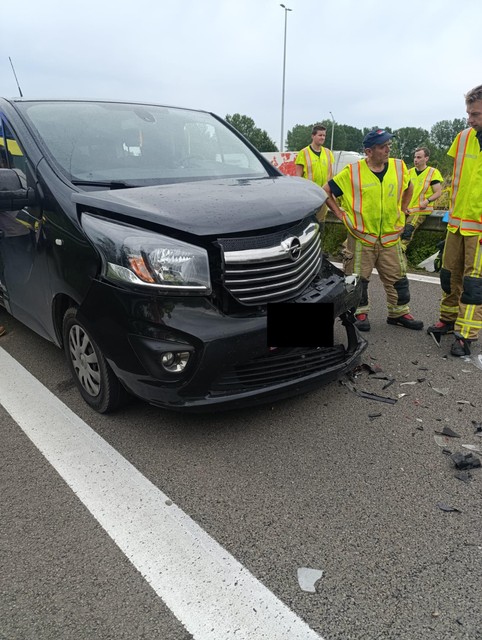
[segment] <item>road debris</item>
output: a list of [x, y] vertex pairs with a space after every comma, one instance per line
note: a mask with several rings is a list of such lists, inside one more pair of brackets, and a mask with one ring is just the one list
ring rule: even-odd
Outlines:
[[397, 399], [389, 397], [382, 396], [364, 391], [355, 390], [355, 393], [359, 396], [366, 399], [373, 400], [390, 404], [395, 404], [397, 401]]
[[440, 510], [441, 510], [445, 512], [456, 512], [460, 513], [462, 512], [458, 509], [454, 507], [447, 505], [444, 503], [441, 502], [436, 505]]
[[405, 382], [401, 382], [400, 385], [400, 386], [407, 385], [413, 385], [417, 384], [417, 381], [409, 381]]
[[389, 379], [387, 383], [382, 387], [382, 390], [384, 390], [388, 388], [390, 386], [395, 382], [395, 379], [393, 378], [391, 379]]
[[466, 453], [456, 452], [450, 456], [453, 463], [457, 470], [462, 470], [482, 467], [481, 466], [480, 459], [475, 456], [471, 453]]
[[372, 422], [375, 418], [377, 418], [383, 416], [381, 415], [383, 414], [379, 412], [377, 413], [372, 413], [368, 414], [368, 416]]
[[302, 590], [306, 592], [312, 593], [316, 593], [316, 584], [321, 578], [324, 571], [310, 568], [303, 567], [297, 569], [297, 574], [299, 585]]
[[468, 471], [459, 471], [454, 474], [455, 478], [460, 480], [466, 483], [469, 483], [472, 477], [471, 473]]
[[468, 450], [473, 451], [480, 453], [482, 453], [482, 448], [479, 446], [471, 444], [462, 444], [461, 446]]
[[437, 393], [444, 396], [448, 394], [449, 390], [448, 388], [437, 388], [432, 386], [431, 383], [429, 383], [432, 389]]
[[475, 429], [474, 434], [478, 435], [482, 435], [482, 423], [474, 420], [472, 420], [472, 424], [474, 425]]
[[353, 382], [348, 378], [340, 380], [340, 384], [341, 384], [360, 397], [371, 400], [374, 400], [390, 404], [395, 404], [397, 401], [397, 399], [388, 397], [380, 396], [376, 394], [358, 390]]
[[438, 348], [441, 348], [440, 339], [441, 341], [441, 335], [438, 331], [437, 333], [429, 332], [429, 334], [433, 339]]
[[460, 438], [461, 436], [449, 427], [445, 426], [444, 426], [442, 430], [439, 431], [435, 430], [435, 433], [441, 435], [454, 438]]

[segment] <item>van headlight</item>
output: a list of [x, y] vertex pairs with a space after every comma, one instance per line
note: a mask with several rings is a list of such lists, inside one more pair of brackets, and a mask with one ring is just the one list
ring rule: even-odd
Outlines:
[[171, 292], [204, 295], [211, 292], [208, 256], [205, 249], [159, 234], [100, 218], [87, 213], [82, 213], [81, 223], [87, 235], [99, 251], [103, 259], [103, 276], [111, 281], [151, 287]]

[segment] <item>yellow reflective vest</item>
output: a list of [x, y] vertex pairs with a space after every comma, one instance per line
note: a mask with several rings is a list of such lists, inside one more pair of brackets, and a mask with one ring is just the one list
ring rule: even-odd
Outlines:
[[423, 201], [431, 197], [433, 193], [433, 189], [430, 183], [435, 180], [439, 181], [441, 183], [443, 182], [443, 178], [439, 170], [435, 168], [427, 166], [425, 170], [418, 175], [415, 167], [411, 168], [409, 171], [410, 182], [413, 184], [414, 188], [413, 194], [410, 202], [408, 208], [411, 214], [430, 215], [433, 211], [433, 206], [429, 205], [424, 209], [420, 208]]
[[388, 162], [388, 167], [382, 181], [370, 170], [365, 159], [353, 164], [349, 164], [338, 174], [333, 179], [342, 191], [341, 204], [344, 211], [343, 220], [349, 232], [363, 243], [369, 245], [373, 245], [379, 240], [383, 246], [390, 246], [398, 242], [401, 233], [405, 225], [405, 216], [401, 209], [401, 201], [403, 193], [409, 185], [409, 177], [407, 167], [402, 160], [390, 158]]
[[451, 199], [447, 229], [454, 234], [458, 229], [462, 235], [468, 236], [482, 234], [482, 154], [475, 130], [470, 128], [458, 133], [447, 154], [455, 159], [451, 187]]
[[319, 156], [312, 151], [311, 146], [307, 146], [299, 152], [295, 160], [295, 165], [303, 165], [303, 177], [312, 181], [322, 187], [328, 180], [332, 178], [334, 161], [334, 157], [331, 151], [322, 146]]

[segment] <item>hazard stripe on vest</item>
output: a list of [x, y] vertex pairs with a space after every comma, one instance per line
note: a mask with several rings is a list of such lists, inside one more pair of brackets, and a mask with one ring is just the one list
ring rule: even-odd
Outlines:
[[[360, 163], [355, 163], [350, 165], [350, 170], [352, 189], [352, 196], [355, 224], [353, 224], [346, 214], [344, 215], [345, 223], [349, 228], [353, 235], [370, 244], [375, 244], [379, 236], [366, 233], [363, 220], [362, 209], [363, 204], [362, 200], [361, 167]], [[403, 176], [404, 170], [402, 161], [398, 159], [391, 159], [394, 161], [398, 184], [398, 198], [397, 202], [400, 202], [403, 190]], [[400, 237], [401, 230], [388, 234], [384, 234], [381, 238], [382, 244], [387, 244], [396, 240]]]
[[306, 171], [306, 176], [309, 180], [313, 181], [313, 170], [311, 156], [307, 147], [304, 150], [305, 161]]
[[464, 231], [472, 231], [475, 233], [482, 233], [482, 222], [474, 221], [452, 216], [458, 194], [462, 172], [465, 160], [465, 156], [470, 134], [473, 129], [469, 128], [461, 132], [457, 145], [456, 154], [454, 160], [454, 167], [452, 185], [452, 190], [451, 205], [449, 214], [448, 225], [454, 228], [458, 228]]

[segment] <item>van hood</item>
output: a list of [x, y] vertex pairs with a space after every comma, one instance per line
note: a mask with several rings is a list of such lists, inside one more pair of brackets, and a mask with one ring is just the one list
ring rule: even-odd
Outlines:
[[145, 221], [199, 236], [216, 236], [276, 227], [295, 222], [315, 213], [327, 198], [325, 191], [312, 182], [305, 179], [285, 176], [256, 179], [234, 179], [212, 180], [133, 188], [73, 193], [72, 199], [80, 208], [84, 206], [132, 218], [130, 222]]

